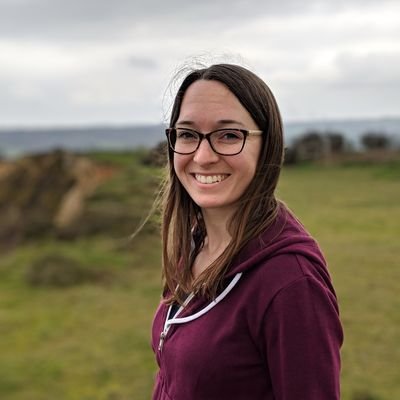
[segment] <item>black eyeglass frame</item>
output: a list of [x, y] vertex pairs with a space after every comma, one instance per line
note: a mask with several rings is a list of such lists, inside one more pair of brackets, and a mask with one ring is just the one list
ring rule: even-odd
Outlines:
[[[219, 129], [206, 133], [202, 133], [192, 129], [184, 128], [178, 128], [172, 127], [174, 128], [167, 128], [165, 131], [168, 141], [169, 146], [173, 152], [179, 154], [183, 155], [187, 155], [192, 154], [196, 152], [200, 146], [201, 142], [205, 139], [207, 140], [212, 150], [217, 154], [225, 156], [233, 156], [241, 153], [245, 145], [248, 136], [255, 136], [262, 135], [264, 132], [260, 130], [251, 130], [235, 128], [223, 128]], [[239, 151], [235, 153], [231, 153], [227, 154], [216, 151], [212, 144], [211, 139], [211, 134], [222, 131], [232, 131], [241, 132], [244, 136], [242, 146]], [[178, 129], [182, 129], [187, 131], [192, 132], [198, 135], [200, 139], [196, 147], [193, 151], [184, 153], [176, 151], [173, 147], [170, 136], [171, 132], [175, 131]]]

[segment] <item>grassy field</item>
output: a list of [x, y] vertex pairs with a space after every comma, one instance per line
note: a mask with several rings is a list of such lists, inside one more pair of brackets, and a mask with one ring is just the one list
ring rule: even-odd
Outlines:
[[[149, 343], [152, 315], [160, 297], [160, 244], [154, 229], [145, 229], [128, 247], [122, 238], [104, 235], [82, 238], [72, 242], [40, 239], [23, 245], [2, 255], [0, 259], [0, 399], [11, 400], [140, 400], [149, 398], [156, 369]], [[400, 296], [400, 162], [382, 165], [306, 166], [284, 169], [278, 194], [297, 214], [324, 249], [339, 298], [345, 337], [343, 350], [342, 391], [344, 400], [387, 400], [400, 399]], [[157, 171], [138, 164], [137, 158], [96, 155], [97, 160], [111, 161], [123, 171], [107, 183], [94, 195], [100, 198], [116, 195], [125, 206], [134, 207], [142, 214], [149, 205]], [[26, 280], [26, 273], [33, 261], [45, 254], [55, 253], [74, 258], [88, 269], [109, 272], [109, 280], [65, 288], [30, 287]]]

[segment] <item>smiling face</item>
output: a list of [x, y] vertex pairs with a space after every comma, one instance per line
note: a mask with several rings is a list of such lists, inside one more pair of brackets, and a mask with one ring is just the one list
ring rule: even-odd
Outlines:
[[[259, 136], [248, 136], [242, 152], [233, 156], [223, 156], [214, 152], [207, 141], [203, 140], [195, 153], [187, 155], [174, 154], [174, 167], [177, 177], [192, 199], [204, 211], [213, 209], [227, 211], [235, 210], [235, 204], [247, 188], [254, 177], [263, 139]], [[182, 102], [178, 119], [175, 125], [178, 128], [189, 128], [203, 133], [207, 133], [222, 128], [237, 128], [251, 130], [258, 130], [259, 128], [250, 115], [228, 88], [218, 81], [206, 80], [197, 80], [187, 89]]]

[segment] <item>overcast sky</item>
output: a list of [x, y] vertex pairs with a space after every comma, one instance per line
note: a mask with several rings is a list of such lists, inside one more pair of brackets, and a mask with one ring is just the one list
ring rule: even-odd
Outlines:
[[263, 78], [275, 93], [285, 121], [369, 117], [400, 116], [400, 1], [380, 0], [221, 0], [190, 1], [186, 0], [68, 0], [0, 0], [0, 126], [107, 123], [163, 123], [168, 112], [169, 100], [167, 86], [176, 69], [195, 58], [210, 62], [234, 62], [247, 66]]

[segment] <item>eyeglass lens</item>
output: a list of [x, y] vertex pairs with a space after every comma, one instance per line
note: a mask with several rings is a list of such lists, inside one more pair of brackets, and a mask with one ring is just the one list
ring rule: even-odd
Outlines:
[[[242, 149], [244, 143], [245, 137], [244, 133], [239, 130], [231, 129], [223, 129], [212, 132], [209, 137], [210, 144], [214, 151], [221, 154], [230, 155], [239, 153]], [[191, 130], [178, 128], [170, 131], [170, 142], [174, 150], [179, 153], [187, 154], [195, 152], [204, 138], [204, 136], [201, 137], [197, 132]]]

